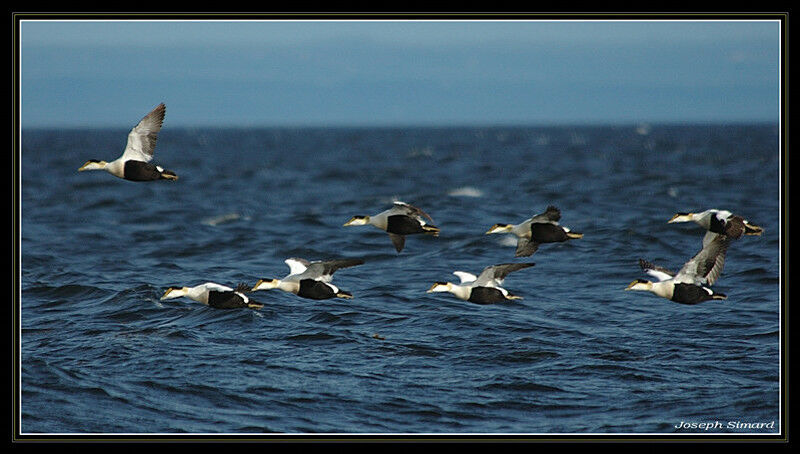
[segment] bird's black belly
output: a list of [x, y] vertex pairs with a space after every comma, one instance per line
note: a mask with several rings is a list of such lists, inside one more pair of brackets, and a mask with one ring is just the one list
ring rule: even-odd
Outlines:
[[306, 298], [319, 300], [332, 298], [336, 295], [332, 288], [324, 283], [313, 279], [304, 279], [300, 281], [300, 286], [297, 295]]
[[161, 172], [159, 172], [155, 165], [146, 162], [133, 160], [125, 161], [124, 170], [124, 178], [133, 181], [149, 181], [161, 179]]
[[498, 289], [486, 287], [474, 287], [471, 291], [470, 297], [468, 301], [478, 304], [490, 304], [505, 301], [506, 299], [502, 292]]
[[247, 307], [247, 305], [242, 297], [233, 292], [224, 292], [210, 291], [208, 298], [208, 305], [215, 308], [226, 309]]
[[394, 215], [387, 218], [387, 232], [402, 235], [424, 233], [425, 231], [421, 226], [417, 219], [403, 215]]
[[684, 304], [695, 304], [712, 299], [712, 296], [702, 288], [698, 286], [690, 284], [676, 284], [673, 291], [672, 301]]
[[569, 239], [562, 227], [548, 223], [531, 223], [531, 240], [538, 243], [563, 242]]

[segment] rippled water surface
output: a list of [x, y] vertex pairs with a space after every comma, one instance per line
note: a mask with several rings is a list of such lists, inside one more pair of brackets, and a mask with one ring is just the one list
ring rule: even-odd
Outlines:
[[[780, 430], [780, 222], [778, 129], [770, 125], [617, 127], [195, 130], [170, 128], [167, 117], [153, 161], [179, 174], [177, 182], [131, 183], [102, 172], [76, 172], [88, 158], [114, 160], [124, 147], [127, 130], [29, 130], [23, 132], [21, 207], [21, 421], [23, 433], [674, 433], [679, 422], [775, 422], [774, 430], [727, 429], [723, 432], [776, 432]], [[667, 224], [673, 213], [726, 208], [765, 228], [764, 235], [739, 239], [729, 250], [723, 275], [714, 287], [729, 299], [685, 307], [647, 293], [622, 291], [640, 273], [639, 257], [676, 270], [699, 250], [703, 232], [695, 224]], [[217, 310], [187, 299], [159, 301], [166, 288], [213, 281], [230, 286], [287, 274], [286, 257], [316, 259], [363, 257], [365, 265], [338, 271], [333, 282], [356, 298], [312, 301], [274, 290], [250, 295], [266, 305], [262, 310]], [[489, 264], [532, 260], [537, 266], [510, 274], [504, 286], [524, 299], [485, 307], [427, 290], [434, 281], [457, 280], [452, 271], [478, 272]], [[483, 233], [495, 223], [518, 223], [552, 204], [562, 209], [561, 223], [585, 235], [581, 240], [543, 246], [528, 259], [515, 259], [513, 238]], [[386, 234], [372, 227], [342, 227], [351, 216], [382, 212], [397, 198], [427, 210], [442, 231], [440, 237], [410, 236], [398, 255]]]

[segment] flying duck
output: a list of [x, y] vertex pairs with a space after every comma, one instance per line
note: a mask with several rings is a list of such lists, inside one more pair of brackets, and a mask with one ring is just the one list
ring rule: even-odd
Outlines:
[[561, 214], [559, 209], [551, 205], [547, 207], [546, 211], [516, 225], [510, 224], [495, 224], [485, 234], [506, 233], [512, 233], [518, 237], [518, 241], [515, 256], [520, 257], [532, 255], [542, 243], [563, 242], [572, 239], [578, 239], [583, 237], [582, 233], [571, 232], [569, 228], [559, 225]]
[[486, 267], [478, 276], [462, 271], [456, 271], [452, 273], [460, 278], [460, 284], [454, 284], [450, 282], [435, 282], [426, 293], [441, 292], [449, 292], [463, 300], [478, 304], [488, 304], [519, 299], [523, 297], [513, 295], [500, 286], [507, 275], [514, 271], [534, 266], [534, 263], [506, 263]]
[[401, 201], [395, 201], [392, 208], [372, 216], [354, 216], [343, 226], [372, 225], [387, 232], [398, 253], [402, 251], [405, 243], [405, 235], [418, 234], [423, 233], [438, 236], [440, 229], [432, 224], [427, 224], [423, 217], [433, 222], [432, 218], [428, 214], [416, 207]]
[[687, 222], [691, 221], [696, 223], [708, 231], [705, 236], [703, 242], [704, 245], [710, 242], [718, 235], [725, 235], [733, 239], [738, 239], [743, 235], [760, 235], [763, 231], [762, 227], [754, 225], [742, 217], [725, 210], [710, 209], [702, 212], [692, 213], [677, 213], [667, 222], [671, 223], [682, 222]]
[[252, 289], [252, 291], [275, 289], [276, 288], [284, 291], [293, 293], [300, 297], [318, 300], [336, 297], [349, 299], [353, 297], [351, 293], [340, 289], [331, 283], [333, 273], [340, 268], [356, 266], [364, 263], [363, 259], [349, 259], [311, 262], [301, 258], [289, 258], [284, 261], [290, 268], [290, 272], [284, 279], [260, 279]]
[[150, 163], [153, 157], [157, 139], [157, 135], [161, 128], [165, 113], [165, 105], [161, 103], [145, 116], [129, 133], [126, 147], [122, 155], [114, 161], [109, 162], [93, 159], [86, 162], [78, 171], [95, 170], [104, 170], [117, 177], [132, 181], [177, 180], [177, 175], [173, 172], [156, 165]]
[[642, 279], [638, 279], [632, 282], [625, 290], [632, 290], [649, 291], [658, 296], [683, 304], [694, 304], [713, 299], [727, 299], [726, 295], [714, 292], [709, 286], [715, 283], [724, 268], [725, 253], [731, 241], [726, 235], [718, 235], [707, 244], [676, 273], [641, 259], [639, 261], [640, 266], [644, 272], [658, 280], [654, 282]]
[[177, 298], [185, 296], [191, 299], [202, 303], [211, 307], [222, 309], [241, 308], [247, 308], [260, 309], [264, 305], [248, 298], [244, 293], [249, 292], [249, 287], [245, 284], [239, 284], [235, 289], [212, 282], [208, 282], [194, 287], [169, 287], [160, 299], [162, 300]]

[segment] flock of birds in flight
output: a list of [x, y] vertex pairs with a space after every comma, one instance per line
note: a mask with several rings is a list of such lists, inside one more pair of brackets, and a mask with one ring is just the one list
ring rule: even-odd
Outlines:
[[[657, 281], [636, 279], [625, 290], [649, 291], [660, 297], [684, 304], [696, 304], [708, 300], [725, 299], [726, 295], [712, 291], [710, 287], [719, 277], [723, 268], [727, 249], [732, 241], [744, 235], [760, 235], [764, 229], [729, 211], [711, 209], [701, 212], [676, 214], [669, 222], [695, 222], [706, 230], [701, 249], [677, 273], [640, 259], [640, 268]], [[309, 299], [352, 298], [352, 294], [331, 284], [332, 276], [338, 269], [364, 264], [363, 259], [347, 259], [323, 261], [309, 261], [299, 257], [284, 260], [291, 270], [283, 279], [261, 279], [252, 288], [245, 284], [232, 288], [211, 282], [192, 287], [169, 287], [160, 300], [185, 297], [216, 308], [260, 308], [264, 305], [249, 298], [245, 293], [276, 288]], [[178, 174], [151, 163], [157, 139], [165, 114], [165, 105], [161, 103], [142, 119], [129, 133], [126, 147], [122, 155], [114, 161], [90, 160], [77, 170], [104, 170], [119, 178], [134, 181], [177, 180]], [[529, 262], [489, 265], [478, 275], [460, 271], [453, 272], [460, 280], [459, 284], [441, 281], [433, 284], [427, 292], [448, 292], [463, 300], [479, 304], [487, 304], [520, 299], [501, 286], [507, 274], [536, 265]], [[518, 238], [515, 257], [531, 256], [541, 244], [559, 242], [582, 238], [583, 234], [574, 232], [558, 223], [562, 214], [558, 208], [550, 205], [545, 211], [517, 224], [495, 224], [485, 234], [510, 233]], [[372, 216], [354, 216], [344, 226], [370, 225], [385, 231], [398, 253], [404, 249], [406, 235], [423, 234], [438, 236], [440, 229], [432, 224], [433, 219], [421, 209], [397, 200], [391, 208]]]

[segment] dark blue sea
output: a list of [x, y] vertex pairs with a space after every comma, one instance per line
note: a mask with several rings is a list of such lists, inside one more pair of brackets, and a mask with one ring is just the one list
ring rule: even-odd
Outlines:
[[[103, 172], [76, 172], [87, 159], [113, 160], [121, 154], [129, 130], [23, 130], [21, 162], [21, 394], [22, 434], [590, 434], [778, 433], [781, 429], [781, 272], [781, 158], [778, 125], [638, 125], [606, 127], [337, 128], [193, 129], [169, 127], [169, 114], [160, 133], [154, 162], [179, 174], [179, 181], [132, 183]], [[676, 212], [727, 209], [764, 228], [764, 235], [742, 237], [729, 248], [724, 272], [713, 288], [729, 298], [688, 307], [642, 292], [623, 291], [630, 282], [641, 277], [639, 257], [676, 270], [699, 250], [704, 231], [693, 223], [667, 224]], [[260, 310], [211, 308], [185, 298], [159, 301], [167, 287], [215, 282], [230, 286], [288, 274], [287, 257], [310, 259], [363, 258], [366, 264], [337, 271], [333, 283], [355, 295], [354, 299], [309, 300], [275, 290], [249, 294], [266, 306]], [[536, 266], [508, 275], [503, 286], [524, 299], [493, 305], [475, 305], [445, 293], [425, 293], [434, 281], [459, 281], [453, 270], [477, 273], [490, 264], [531, 260]], [[494, 223], [518, 223], [550, 205], [561, 208], [561, 224], [584, 234], [582, 240], [543, 245], [529, 258], [514, 258], [514, 236], [484, 234]], [[440, 236], [408, 236], [404, 251], [396, 253], [386, 233], [372, 227], [342, 227], [354, 215], [372, 215], [389, 208], [395, 199], [423, 208], [441, 229]], [[718, 423], [724, 428], [675, 428], [683, 423]], [[773, 423], [769, 428], [748, 429], [741, 423]]]

